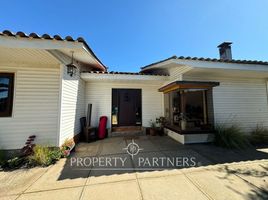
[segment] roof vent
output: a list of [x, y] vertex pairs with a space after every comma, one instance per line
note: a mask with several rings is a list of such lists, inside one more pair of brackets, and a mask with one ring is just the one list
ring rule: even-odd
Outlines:
[[231, 47], [232, 42], [225, 42], [221, 43], [220, 45], [218, 45], [220, 57], [220, 59], [225, 60], [232, 60], [232, 56]]

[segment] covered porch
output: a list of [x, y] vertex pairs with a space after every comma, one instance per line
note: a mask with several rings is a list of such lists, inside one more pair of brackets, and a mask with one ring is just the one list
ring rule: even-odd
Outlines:
[[163, 116], [163, 94], [157, 91], [159, 87], [169, 80], [169, 76], [159, 75], [150, 75], [137, 73], [97, 72], [81, 72], [81, 77], [85, 82], [85, 106], [92, 103], [92, 113], [91, 124], [93, 127], [97, 127], [101, 116], [108, 116], [107, 126], [110, 136], [117, 135], [112, 133], [113, 132], [117, 133], [121, 131], [126, 132], [144, 132], [144, 127], [150, 127], [150, 120], [154, 120], [158, 117]]

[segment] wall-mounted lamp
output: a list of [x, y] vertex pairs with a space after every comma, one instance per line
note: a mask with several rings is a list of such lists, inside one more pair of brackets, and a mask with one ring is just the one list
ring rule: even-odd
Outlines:
[[72, 50], [72, 60], [70, 64], [66, 65], [67, 67], [67, 75], [68, 73], [71, 77], [75, 75], [77, 71], [77, 67], [74, 65], [73, 60], [73, 53], [74, 53]]

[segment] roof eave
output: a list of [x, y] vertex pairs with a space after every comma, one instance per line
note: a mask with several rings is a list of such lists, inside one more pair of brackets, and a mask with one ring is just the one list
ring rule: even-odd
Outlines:
[[88, 54], [92, 55], [95, 59], [97, 64], [96, 67], [97, 67], [101, 70], [99, 71], [107, 71], [107, 67], [102, 63], [91, 49], [85, 42], [84, 45], [84, 49]]
[[155, 62], [145, 66], [141, 67], [141, 72], [146, 70], [150, 68], [155, 66], [156, 65], [163, 63], [167, 61], [169, 61], [177, 58], [177, 56], [173, 55], [175, 56], [172, 56], [166, 59]]
[[224, 64], [249, 65], [253, 65], [268, 66], [268, 62], [266, 61], [248, 60], [225, 60], [219, 59], [205, 58], [191, 57], [187, 57], [179, 56], [181, 57], [173, 56], [171, 57], [166, 59], [150, 64], [143, 67], [141, 67], [141, 72], [145, 72], [145, 71], [160, 67], [161, 67], [170, 63], [171, 62], [177, 63], [178, 65], [178, 61], [180, 61], [184, 63], [187, 62], [202, 62]]
[[82, 79], [87, 81], [91, 80], [92, 81], [96, 80], [105, 81], [113, 80], [120, 81], [124, 81], [128, 82], [135, 81], [141, 81], [139, 80], [146, 81], [164, 81], [162, 82], [169, 80], [169, 76], [154, 75], [150, 75], [131, 73], [126, 74], [118, 73], [101, 72], [97, 72], [93, 71], [95, 72], [83, 72], [81, 73], [81, 77]]
[[56, 35], [52, 37], [48, 34], [44, 34], [41, 36], [35, 33], [31, 33], [28, 35], [23, 32], [12, 33], [11, 31], [6, 30], [2, 32], [0, 32], [0, 46], [11, 48], [29, 48], [49, 50], [62, 49], [68, 49], [73, 50], [78, 49], [82, 49], [92, 56], [96, 60], [96, 64], [95, 67], [100, 70], [103, 71], [107, 71], [107, 68], [98, 58], [86, 42], [82, 37], [80, 37], [75, 40], [70, 36], [66, 36], [65, 39], [64, 39], [58, 35]]

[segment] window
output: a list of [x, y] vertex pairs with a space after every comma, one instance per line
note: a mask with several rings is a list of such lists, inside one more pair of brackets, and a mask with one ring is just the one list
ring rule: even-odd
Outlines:
[[[207, 105], [207, 94], [208, 90], [204, 89], [182, 89], [173, 91], [164, 94], [164, 98], [165, 116], [167, 121], [167, 125], [170, 127], [177, 128], [178, 130], [189, 130], [193, 131], [202, 130], [210, 127], [208, 120], [208, 110], [210, 109]], [[186, 127], [182, 128], [182, 122], [183, 120]]]
[[14, 74], [12, 73], [0, 73], [0, 117], [8, 117], [12, 115], [13, 98], [14, 84]]

